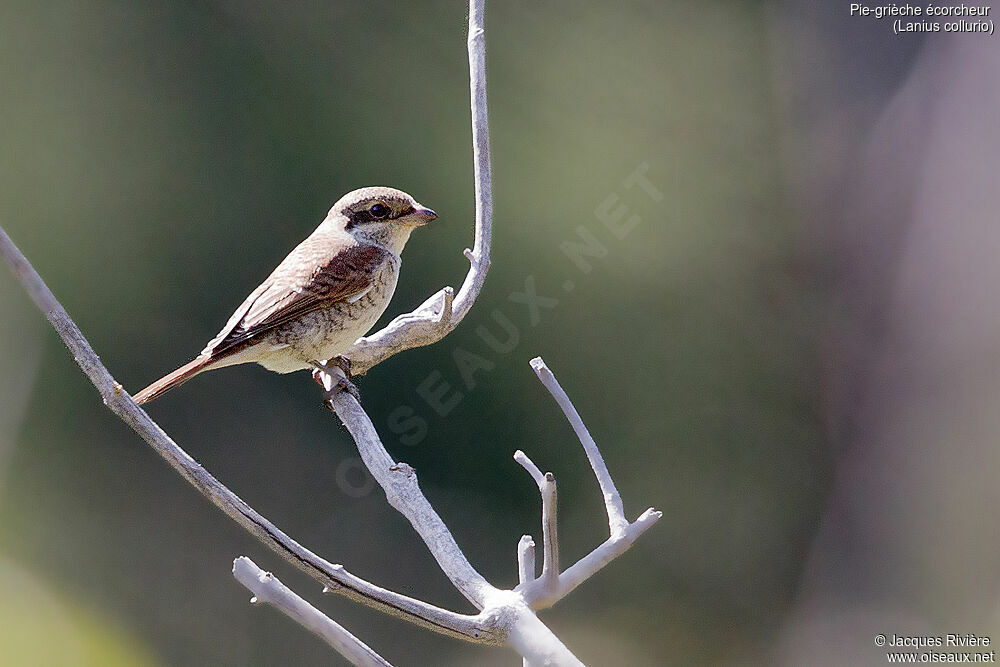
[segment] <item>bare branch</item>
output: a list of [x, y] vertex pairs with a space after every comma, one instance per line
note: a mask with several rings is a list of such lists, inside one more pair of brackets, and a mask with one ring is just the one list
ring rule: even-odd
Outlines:
[[405, 516], [423, 540], [443, 571], [462, 594], [480, 609], [484, 607], [486, 597], [496, 590], [469, 563], [446, 526], [420, 490], [415, 471], [408, 464], [395, 462], [385, 449], [369, 417], [355, 397], [349, 391], [340, 391], [344, 377], [342, 369], [332, 365], [317, 369], [315, 375], [322, 381], [328, 402], [354, 438], [363, 462], [384, 490], [390, 505]]
[[519, 596], [505, 591], [501, 593], [511, 599], [498, 605], [509, 618], [506, 624], [510, 629], [509, 645], [515, 649], [523, 658], [523, 665], [539, 667], [543, 665], [550, 665], [554, 667], [584, 667], [583, 663], [549, 630]]
[[295, 542], [216, 479], [181, 448], [138, 406], [110, 374], [79, 329], [32, 266], [4, 230], [0, 227], [0, 252], [28, 294], [44, 313], [74, 356], [75, 360], [101, 394], [106, 406], [141, 436], [165, 460], [190, 483], [231, 518], [285, 559], [327, 587], [347, 597], [440, 633], [472, 641], [487, 643], [502, 643], [503, 637], [485, 626], [480, 617], [457, 614], [381, 588], [351, 574], [339, 565], [331, 564]]
[[640, 535], [662, 517], [662, 512], [649, 508], [636, 521], [628, 525], [624, 532], [617, 537], [610, 538], [559, 575], [559, 585], [553, 599], [532, 601], [532, 607], [538, 609], [550, 606], [561, 599], [607, 564], [630, 548]]
[[[603, 492], [609, 521], [610, 538], [557, 577], [557, 581], [547, 580], [544, 574], [539, 579], [526, 584], [522, 582], [515, 590], [520, 591], [534, 610], [551, 606], [630, 547], [640, 535], [661, 517], [662, 513], [651, 508], [647, 510], [633, 523], [629, 523], [625, 516], [622, 501], [597, 446], [569, 398], [543, 360], [539, 357], [530, 361], [533, 369], [560, 406], [580, 439]], [[523, 453], [519, 452], [514, 456], [538, 482], [541, 473]], [[552, 512], [554, 524], [555, 507], [553, 498]], [[543, 516], [545, 505], [543, 492]]]
[[[404, 463], [395, 463], [385, 449], [373, 425], [354, 394], [345, 390], [343, 371], [337, 365], [319, 367], [314, 374], [324, 387], [327, 403], [336, 412], [355, 440], [362, 458], [372, 475], [385, 491], [389, 503], [408, 519], [423, 540], [442, 569], [459, 591], [482, 610], [480, 617], [486, 619], [483, 624], [495, 628], [504, 634], [504, 641], [521, 655], [525, 665], [551, 665], [561, 667], [574, 667], [582, 664], [536, 616], [529, 605], [527, 592], [534, 592], [530, 583], [513, 591], [499, 590], [492, 586], [472, 567], [443, 522], [420, 491], [413, 468]], [[521, 576], [528, 578], [529, 564], [534, 567], [533, 544], [529, 538], [520, 540], [519, 559]], [[554, 477], [539, 474], [543, 485], [554, 489]], [[560, 594], [561, 582], [557, 579], [555, 583], [553, 597]], [[551, 569], [557, 573], [554, 549]]]
[[557, 497], [555, 476], [550, 472], [543, 474], [524, 452], [519, 450], [514, 453], [514, 459], [527, 470], [537, 484], [542, 502], [543, 556], [543, 565], [541, 577], [542, 584], [549, 592], [554, 592], [558, 584], [559, 569], [558, 556], [557, 517]]
[[518, 563], [519, 583], [524, 584], [534, 581], [536, 565], [535, 558], [535, 543], [530, 535], [523, 535], [519, 541], [517, 553], [518, 559]]
[[486, 84], [486, 63], [484, 23], [484, 0], [470, 0], [468, 44], [475, 194], [475, 232], [473, 249], [463, 251], [470, 262], [470, 268], [457, 295], [451, 287], [446, 287], [430, 297], [414, 311], [397, 317], [381, 330], [357, 340], [343, 355], [351, 360], [353, 374], [363, 374], [379, 363], [402, 351], [431, 344], [440, 340], [457, 327], [471, 309], [483, 286], [490, 264], [493, 210], [492, 181]]
[[273, 606], [325, 641], [350, 662], [358, 667], [392, 667], [389, 663], [356, 637], [292, 591], [273, 575], [260, 569], [251, 559], [241, 556], [233, 561], [233, 576], [254, 594], [250, 604], [265, 603]]
[[531, 476], [539, 488], [544, 484], [544, 477], [540, 470], [522, 450], [516, 450], [513, 456], [514, 460], [524, 468]]
[[559, 553], [557, 531], [557, 492], [555, 476], [550, 472], [545, 474], [543, 483], [540, 488], [543, 514], [542, 520], [543, 536], [543, 564], [541, 578], [548, 586], [553, 586], [557, 583], [559, 575]]
[[610, 532], [612, 537], [623, 534], [628, 525], [620, 495], [612, 479], [601, 454], [596, 444], [571, 401], [554, 376], [539, 356], [529, 362], [533, 370], [561, 408], [581, 442], [599, 483], [604, 499], [608, 516]]

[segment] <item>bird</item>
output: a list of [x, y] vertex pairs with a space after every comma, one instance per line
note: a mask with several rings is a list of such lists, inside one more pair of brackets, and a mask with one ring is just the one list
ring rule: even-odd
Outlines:
[[400, 255], [413, 230], [437, 218], [437, 214], [401, 190], [387, 187], [366, 187], [350, 192], [337, 201], [315, 231], [299, 244], [243, 302], [220, 331], [194, 359], [133, 395], [136, 404], [146, 404], [202, 372], [239, 364], [257, 363], [279, 374], [320, 367], [333, 358], [349, 374], [349, 361], [339, 356], [358, 338], [366, 334], [386, 309], [396, 286], [401, 264]]

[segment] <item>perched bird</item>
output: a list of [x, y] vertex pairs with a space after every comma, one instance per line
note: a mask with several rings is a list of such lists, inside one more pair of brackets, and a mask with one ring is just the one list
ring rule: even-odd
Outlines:
[[314, 367], [319, 363], [339, 356], [359, 337], [367, 333], [385, 310], [395, 289], [401, 263], [400, 255], [412, 231], [437, 217], [435, 212], [417, 203], [409, 194], [387, 187], [367, 187], [347, 193], [330, 210], [325, 220], [279, 264], [267, 279], [248, 296], [219, 333], [195, 359], [145, 388], [133, 397], [137, 404], [147, 403], [203, 371], [255, 361], [273, 372], [286, 373]]

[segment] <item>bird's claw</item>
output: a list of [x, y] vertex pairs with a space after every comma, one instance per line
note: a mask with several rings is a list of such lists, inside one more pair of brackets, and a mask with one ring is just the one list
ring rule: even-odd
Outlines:
[[327, 362], [331, 362], [342, 370], [347, 379], [351, 379], [353, 377], [351, 369], [353, 367], [350, 359], [341, 355], [337, 355]]
[[[333, 411], [333, 399], [340, 391], [348, 391], [356, 400], [360, 401], [360, 394], [357, 388], [350, 380], [352, 376], [350, 371], [351, 363], [349, 359], [339, 355], [326, 362], [316, 362], [312, 374], [313, 380], [324, 389], [324, 404]], [[329, 377], [333, 366], [342, 371], [343, 375], [337, 374], [337, 381], [332, 387], [328, 387], [325, 377]]]

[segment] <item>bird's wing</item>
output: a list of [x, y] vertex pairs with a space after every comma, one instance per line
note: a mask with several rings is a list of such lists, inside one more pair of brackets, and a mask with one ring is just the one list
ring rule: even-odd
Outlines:
[[330, 307], [334, 302], [355, 300], [371, 289], [374, 275], [383, 264], [391, 259], [390, 253], [381, 247], [369, 244], [359, 244], [352, 239], [338, 250], [331, 250], [329, 239], [310, 237], [294, 250], [264, 282], [239, 307], [222, 330], [204, 349], [202, 356], [217, 356], [250, 339], [315, 310]]

